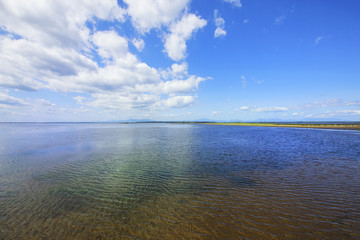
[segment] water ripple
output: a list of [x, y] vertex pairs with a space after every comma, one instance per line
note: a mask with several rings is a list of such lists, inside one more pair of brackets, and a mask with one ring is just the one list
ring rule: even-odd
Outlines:
[[[360, 234], [360, 155], [360, 146], [353, 143], [359, 142], [359, 136], [343, 132], [288, 129], [274, 129], [180, 125], [154, 125], [121, 126], [111, 125], [104, 128], [84, 125], [79, 128], [62, 128], [39, 132], [39, 139], [35, 130], [29, 131], [34, 141], [18, 152], [12, 147], [9, 152], [0, 153], [0, 239], [204, 239], [360, 239]], [[48, 134], [58, 133], [51, 143], [45, 142]], [[19, 141], [20, 135], [8, 137]]]

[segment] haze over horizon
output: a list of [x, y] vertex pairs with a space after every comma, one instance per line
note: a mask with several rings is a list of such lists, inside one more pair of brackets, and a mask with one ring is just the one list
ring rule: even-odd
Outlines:
[[132, 119], [149, 119], [157, 121], [191, 121], [205, 119], [213, 121], [250, 121], [265, 120], [300, 121], [306, 119], [360, 121], [360, 28], [360, 2], [355, 0], [342, 1], [256, 0], [212, 0], [208, 1], [192, 0], [104, 0], [54, 1], [36, 0], [26, 1], [14, 0], [10, 1], [0, 0], [0, 122], [59, 121], [114, 121]]

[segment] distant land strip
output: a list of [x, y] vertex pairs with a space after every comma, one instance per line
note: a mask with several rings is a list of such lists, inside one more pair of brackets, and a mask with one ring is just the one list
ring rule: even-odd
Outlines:
[[308, 128], [329, 129], [334, 129], [353, 130], [359, 130], [360, 132], [360, 124], [344, 123], [339, 124], [331, 123], [315, 123], [317, 124], [311, 123], [257, 123], [235, 122], [208, 122], [210, 123], [205, 123], [203, 124], [212, 125], [219, 125], [240, 126], [247, 126], [268, 127], [279, 127], [300, 128]]

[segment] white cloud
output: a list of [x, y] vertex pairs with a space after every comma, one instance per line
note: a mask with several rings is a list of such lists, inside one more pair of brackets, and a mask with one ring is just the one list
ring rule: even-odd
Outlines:
[[282, 25], [284, 22], [286, 18], [286, 16], [284, 15], [280, 15], [279, 17], [275, 18], [275, 24], [278, 25]]
[[216, 29], [214, 33], [214, 37], [216, 38], [221, 36], [225, 36], [226, 35], [226, 31], [224, 30], [225, 26], [225, 20], [219, 16], [218, 15], [218, 11], [216, 8], [214, 11], [214, 18]]
[[247, 82], [246, 77], [242, 75], [240, 78], [241, 78], [242, 87], [245, 88], [247, 86]]
[[120, 36], [114, 31], [99, 31], [94, 34], [92, 38], [92, 42], [99, 48], [97, 50], [100, 56], [105, 59], [111, 58], [115, 59], [124, 56], [128, 51], [128, 43], [126, 39]]
[[185, 58], [186, 52], [186, 41], [190, 39], [193, 33], [202, 28], [207, 24], [206, 20], [200, 18], [200, 17], [193, 14], [187, 14], [182, 17], [182, 19], [174, 23], [170, 27], [170, 33], [165, 38], [165, 50], [169, 57], [175, 61], [179, 61]]
[[91, 46], [90, 37], [90, 32], [86, 25], [86, 21], [93, 21], [94, 17], [105, 20], [115, 20], [122, 21], [124, 16], [124, 11], [118, 6], [116, 1], [112, 0], [105, 1], [99, 0], [89, 2], [84, 0], [74, 2], [70, 1], [25, 1], [16, 0], [12, 1], [4, 1], [0, 10], [0, 21], [5, 30], [15, 35], [20, 37], [20, 40], [9, 35], [0, 39], [0, 85], [25, 90], [38, 89], [47, 85], [45, 78], [55, 78], [58, 76], [68, 76], [75, 75], [79, 72], [86, 69], [95, 69], [97, 64], [87, 57], [80, 53], [80, 51], [87, 52]]
[[187, 74], [187, 72], [188, 64], [185, 62], [181, 63], [183, 64], [176, 64], [176, 63], [171, 66], [171, 69], [174, 74], [174, 76], [180, 76], [178, 75], [182, 76]]
[[360, 116], [360, 109], [348, 109], [349, 107], [360, 106], [360, 101], [347, 101], [339, 99], [327, 99], [329, 100], [317, 101], [307, 104], [301, 105], [297, 105], [286, 107], [256, 107], [242, 106], [236, 110], [239, 110], [256, 113], [281, 113], [281, 117], [299, 117], [303, 116], [307, 118], [337, 118], [346, 116], [348, 119], [352, 117], [356, 119], [357, 116]]
[[240, 1], [241, 0], [224, 0], [222, 1], [227, 2], [231, 4], [236, 7], [241, 7], [242, 5]]
[[[360, 106], [360, 101], [347, 101], [339, 99], [329, 99], [327, 100], [319, 101], [315, 101], [311, 103], [302, 105], [297, 105], [286, 107], [255, 107], [243, 106], [239, 108], [239, 110], [252, 112], [259, 113], [271, 113], [281, 112], [283, 117], [290, 116], [295, 116], [297, 117], [302, 116], [318, 118], [328, 118], [346, 116], [360, 116], [360, 109], [343, 109], [352, 106]], [[292, 110], [295, 112], [288, 112]]]
[[174, 80], [165, 82], [160, 85], [161, 87], [161, 92], [166, 94], [179, 93], [191, 92], [193, 90], [197, 89], [199, 85], [199, 83], [205, 80], [206, 79], [199, 77], [191, 76], [185, 80]]
[[53, 112], [55, 109], [55, 105], [49, 101], [42, 99], [28, 99], [30, 98], [23, 99], [11, 96], [8, 93], [8, 91], [0, 91], [0, 111], [2, 115], [1, 121], [5, 121], [7, 116], [11, 118], [7, 120], [13, 121], [12, 117], [21, 116], [25, 116], [30, 113], [35, 114], [33, 113], [48, 112]]
[[70, 48], [78, 50], [83, 48], [89, 37], [89, 29], [85, 27], [86, 21], [91, 21], [95, 17], [104, 20], [114, 20], [123, 21], [125, 11], [119, 7], [116, 0], [99, 0], [89, 1], [85, 0], [71, 1], [66, 0], [60, 1], [48, 1], [44, 0], [36, 1], [31, 1], [13, 0], [11, 1], [2, 1], [0, 12], [0, 21], [2, 26], [8, 31], [47, 47], [57, 47]]
[[315, 45], [319, 44], [321, 40], [323, 40], [324, 37], [323, 36], [319, 36], [314, 40], [315, 44]]
[[213, 111], [211, 115], [211, 116], [215, 116], [220, 114], [221, 113], [217, 111]]
[[[189, 94], [193, 94], [198, 87], [200, 82], [206, 79], [187, 74], [187, 67], [182, 69], [182, 73], [178, 72], [180, 67], [178, 65], [174, 66], [175, 71], [171, 71], [169, 81], [161, 77], [162, 73], [158, 70], [150, 67], [144, 63], [140, 62], [130, 54], [128, 53], [130, 57], [130, 61], [124, 61], [118, 59], [111, 64], [99, 69], [99, 72], [91, 73], [86, 73], [72, 78], [72, 84], [62, 85], [60, 81], [55, 89], [76, 89], [81, 92], [91, 92], [91, 98], [81, 98], [81, 103], [93, 107], [128, 110], [133, 108], [150, 110], [159, 109], [166, 107], [182, 107], [190, 105], [190, 100], [194, 101], [196, 97], [191, 97], [184, 98], [183, 95], [189, 96]], [[128, 66], [124, 63], [134, 61]], [[178, 94], [181, 98], [176, 98]], [[172, 100], [166, 101], [167, 98]]]
[[144, 48], [145, 46], [145, 43], [143, 39], [133, 39], [132, 42], [133, 44], [140, 53]]
[[257, 84], [259, 85], [260, 84], [264, 83], [264, 80], [263, 79], [259, 80], [260, 79], [253, 78], [252, 80]]
[[97, 64], [90, 59], [72, 49], [57, 47], [48, 47], [36, 42], [24, 39], [13, 39], [5, 38], [0, 41], [0, 86], [24, 90], [35, 90], [46, 87], [49, 87], [49, 82], [46, 80], [57, 79], [76, 75], [80, 72], [84, 71], [97, 70]]
[[290, 109], [286, 107], [266, 107], [264, 108], [257, 108], [251, 109], [251, 111], [256, 112], [278, 112], [287, 111]]
[[243, 22], [245, 24], [249, 22], [249, 19], [244, 19]]
[[82, 104], [85, 98], [86, 97], [81, 96], [77, 96], [72, 98], [75, 100], [80, 104]]
[[188, 66], [189, 65], [185, 62], [184, 62], [180, 64], [175, 63], [170, 67], [172, 68], [167, 68], [167, 69], [161, 72], [161, 74], [164, 79], [181, 79], [188, 75], [188, 70], [187, 72]]
[[328, 100], [316, 101], [303, 105], [297, 107], [300, 108], [320, 108], [335, 107], [354, 106], [360, 106], [360, 101], [347, 101], [340, 99], [326, 99]]
[[342, 115], [360, 115], [360, 110], [340, 110], [336, 112], [337, 114]]
[[257, 113], [264, 112], [280, 112], [289, 111], [289, 108], [285, 107], [252, 107], [244, 106], [240, 108], [241, 110], [255, 112], [259, 112]]
[[153, 28], [160, 28], [163, 26], [167, 26], [177, 19], [182, 13], [187, 6], [190, 0], [123, 0], [128, 5], [127, 12], [131, 17], [133, 25], [142, 33], [147, 33]]
[[5, 107], [6, 105], [11, 106], [22, 106], [26, 105], [26, 102], [24, 100], [10, 96], [5, 92], [0, 92], [0, 105], [1, 107]]
[[216, 38], [221, 36], [225, 36], [227, 33], [225, 30], [219, 27], [218, 27], [215, 29], [214, 36]]
[[343, 105], [348, 106], [360, 106], [360, 101], [348, 101], [343, 103], [345, 104]]
[[95, 93], [91, 96], [95, 99], [91, 99], [87, 102], [83, 104], [98, 108], [112, 109], [117, 110], [145, 109], [150, 109], [155, 106], [155, 103], [159, 103], [161, 99], [159, 95], [153, 94], [142, 94], [132, 93], [120, 94], [117, 92], [112, 92], [108, 93]]
[[[118, 24], [124, 20], [125, 11], [118, 6], [116, 0], [76, 1], [46, 1], [26, 2], [14, 0], [4, 2], [0, 12], [1, 27], [12, 34], [0, 34], [0, 87], [36, 91], [40, 89], [50, 90], [56, 92], [69, 92], [88, 93], [87, 97], [75, 97], [74, 100], [85, 106], [100, 108], [121, 109], [164, 109], [168, 107], [182, 107], [190, 105], [195, 101], [196, 97], [194, 92], [205, 78], [189, 75], [187, 63], [175, 64], [165, 70], [154, 68], [143, 62], [130, 52], [126, 36], [120, 36], [115, 30], [103, 31], [98, 31], [94, 28], [89, 29], [88, 24], [95, 23], [96, 19], [100, 19]], [[139, 5], [137, 10], [133, 8], [135, 3], [142, 3], [143, 1], [130, 1], [128, 12], [141, 30], [147, 31], [151, 28], [169, 24], [171, 33], [167, 37], [165, 42], [175, 36], [175, 42], [183, 46], [180, 50], [172, 46], [168, 48], [170, 55], [177, 59], [184, 58], [186, 47], [185, 41], [189, 39], [193, 32], [206, 25], [206, 21], [192, 14], [186, 14], [179, 22], [173, 22], [182, 12], [189, 1], [171, 1], [144, 1], [144, 5]], [[148, 16], [146, 6], [152, 2], [156, 5], [156, 16], [158, 20], [145, 24], [152, 13]], [[4, 104], [24, 104], [21, 100], [2, 94], [1, 99]], [[144, 46], [144, 42], [140, 38], [131, 41], [140, 52]], [[143, 19], [131, 10], [141, 14], [141, 7], [145, 7]]]
[[185, 107], [190, 105], [194, 102], [195, 98], [194, 96], [175, 96], [167, 99], [162, 102], [164, 106], [173, 108], [174, 107]]
[[348, 117], [354, 116], [357, 121], [358, 116], [360, 116], [360, 110], [356, 109], [351, 110], [347, 109], [347, 110], [327, 111], [325, 113], [315, 114], [308, 114], [307, 117], [318, 118], [335, 118], [347, 116]]
[[240, 110], [249, 110], [251, 108], [248, 106], [244, 106], [240, 107]]

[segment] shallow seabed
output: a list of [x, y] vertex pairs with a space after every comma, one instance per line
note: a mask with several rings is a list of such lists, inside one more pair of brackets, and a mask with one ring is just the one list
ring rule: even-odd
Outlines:
[[0, 239], [360, 239], [360, 133], [355, 131], [225, 126], [178, 124], [72, 124], [19, 123], [0, 125]]

